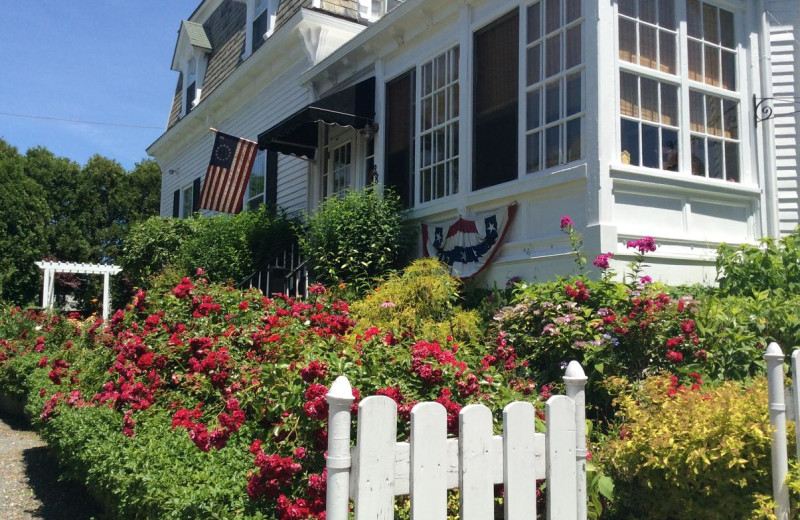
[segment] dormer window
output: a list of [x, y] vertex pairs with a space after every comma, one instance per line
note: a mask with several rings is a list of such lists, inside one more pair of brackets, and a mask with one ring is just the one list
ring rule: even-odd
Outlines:
[[274, 32], [277, 12], [280, 0], [245, 0], [247, 4], [246, 49], [243, 59], [248, 57], [263, 45], [264, 41]]
[[379, 19], [386, 11], [384, 6], [386, 1], [382, 0], [358, 0], [359, 10], [359, 18], [368, 21], [373, 22]]
[[182, 90], [183, 94], [181, 115], [187, 115], [201, 100], [203, 82], [207, 63], [207, 56], [212, 50], [210, 41], [203, 25], [188, 21], [183, 21], [181, 26], [173, 60], [172, 69], [182, 73]]

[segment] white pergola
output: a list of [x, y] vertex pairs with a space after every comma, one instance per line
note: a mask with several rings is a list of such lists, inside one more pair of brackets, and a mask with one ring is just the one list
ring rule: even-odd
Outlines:
[[121, 267], [115, 265], [95, 264], [86, 264], [66, 262], [60, 262], [42, 261], [40, 262], [35, 262], [38, 267], [43, 270], [43, 286], [42, 307], [48, 309], [52, 309], [55, 300], [54, 281], [54, 274], [59, 273], [92, 274], [102, 274], [104, 278], [103, 301], [103, 319], [107, 321], [111, 302], [110, 293], [110, 276], [115, 275], [122, 271]]

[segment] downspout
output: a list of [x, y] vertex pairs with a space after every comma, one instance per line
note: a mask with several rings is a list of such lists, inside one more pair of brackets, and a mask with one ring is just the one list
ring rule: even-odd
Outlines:
[[[756, 130], [761, 132], [761, 141], [763, 153], [764, 205], [766, 214], [764, 219], [766, 226], [764, 236], [771, 237], [778, 237], [780, 233], [776, 161], [775, 156], [775, 139], [774, 124], [771, 119], [761, 122], [761, 128]], [[773, 98], [771, 55], [770, 26], [767, 14], [769, 0], [760, 0], [759, 27], [759, 48], [760, 98]], [[754, 109], [753, 117], [757, 116]]]

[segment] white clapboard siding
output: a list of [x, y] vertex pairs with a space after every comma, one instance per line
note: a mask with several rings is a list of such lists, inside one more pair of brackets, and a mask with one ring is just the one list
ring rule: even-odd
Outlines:
[[[506, 520], [528, 520], [536, 517], [537, 480], [547, 479], [548, 520], [585, 520], [585, 508], [578, 503], [586, 498], [578, 489], [585, 489], [585, 473], [580, 470], [585, 462], [582, 448], [584, 440], [578, 438], [578, 423], [583, 423], [584, 411], [570, 396], [553, 396], [546, 403], [547, 434], [535, 432], [535, 409], [531, 403], [519, 402], [509, 404], [503, 411], [503, 435], [493, 435], [493, 419], [491, 411], [483, 405], [466, 405], [459, 414], [459, 437], [447, 439], [447, 413], [441, 404], [433, 402], [417, 404], [411, 412], [411, 442], [396, 442], [397, 410], [394, 400], [384, 396], [371, 396], [362, 400], [358, 407], [357, 440], [351, 451], [349, 490], [340, 490], [355, 502], [355, 520], [377, 520], [394, 518], [394, 496], [410, 495], [412, 520], [445, 520], [447, 508], [447, 489], [460, 489], [460, 516], [462, 520], [482, 520], [494, 518], [494, 485], [503, 483], [505, 492], [504, 508]], [[347, 517], [346, 500], [333, 500], [328, 494], [328, 518], [338, 519]], [[341, 420], [336, 427], [330, 422], [329, 442], [341, 443], [351, 435]], [[573, 377], [568, 382], [574, 386], [586, 384], [580, 365], [575, 364]], [[341, 455], [332, 463], [327, 466], [341, 471]], [[333, 388], [328, 398], [333, 411]], [[332, 502], [337, 503], [337, 511], [331, 511]], [[339, 404], [336, 413], [341, 413], [343, 404]]]
[[[800, 147], [800, 114], [793, 114], [799, 108], [795, 103], [775, 101], [774, 105], [775, 161], [778, 191], [779, 222], [781, 234], [787, 234], [793, 231], [800, 221], [800, 199], [798, 161], [798, 147]], [[800, 80], [800, 43], [800, 3], [796, 0], [769, 0], [769, 13], [772, 80], [772, 94], [777, 98], [788, 100], [800, 95], [800, 89], [797, 85]]]

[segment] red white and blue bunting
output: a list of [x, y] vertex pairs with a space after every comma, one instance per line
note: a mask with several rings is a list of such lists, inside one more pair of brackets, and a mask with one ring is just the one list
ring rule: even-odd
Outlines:
[[490, 264], [503, 241], [517, 210], [515, 203], [505, 207], [477, 214], [474, 220], [467, 220], [460, 217], [456, 219], [437, 223], [422, 223], [423, 255], [426, 257], [435, 256], [444, 263], [450, 266], [452, 274], [463, 279], [474, 277]]

